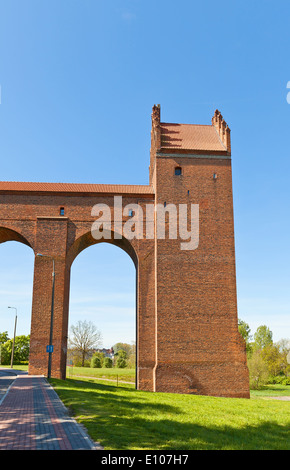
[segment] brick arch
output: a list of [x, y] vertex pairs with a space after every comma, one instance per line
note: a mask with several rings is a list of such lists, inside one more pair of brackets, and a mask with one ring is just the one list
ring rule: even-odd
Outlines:
[[[94, 239], [91, 232], [93, 220], [89, 222], [86, 215], [79, 218], [52, 216], [37, 216], [35, 253], [42, 253], [44, 257], [35, 256], [33, 299], [30, 348], [29, 373], [34, 374], [45, 374], [47, 369], [45, 345], [49, 344], [50, 322], [52, 299], [52, 257], [55, 262], [55, 284], [53, 330], [53, 339], [52, 372], [55, 377], [66, 378], [66, 365], [68, 330], [70, 278], [71, 267], [74, 260], [83, 250], [96, 244], [107, 242], [120, 248], [130, 256], [136, 268], [136, 311], [137, 375], [136, 384], [138, 389], [152, 390], [154, 386], [153, 381], [155, 361], [155, 336], [154, 299], [154, 240], [138, 239], [129, 240], [123, 236], [119, 238], [114, 238], [115, 232], [109, 232], [110, 237], [99, 240]], [[90, 212], [93, 204], [85, 199]], [[108, 198], [109, 205], [112, 198]], [[69, 214], [69, 206], [66, 210]]]
[[67, 267], [70, 269], [78, 255], [89, 247], [105, 243], [115, 246], [126, 252], [133, 262], [136, 270], [135, 280], [136, 279], [135, 289], [136, 291], [136, 307], [135, 312], [136, 338], [136, 383], [135, 381], [136, 388], [140, 388], [140, 362], [139, 358], [144, 353], [139, 349], [143, 349], [139, 343], [138, 325], [139, 321], [138, 308], [139, 301], [138, 286], [138, 256], [136, 248], [133, 244], [134, 240], [132, 242], [125, 237], [114, 239], [114, 230], [107, 233], [109, 238], [97, 240], [93, 237], [91, 231], [87, 231], [78, 237], [77, 237], [69, 249], [67, 255]]
[[135, 293], [136, 297], [135, 316], [135, 324], [136, 332], [135, 330], [136, 350], [136, 380], [135, 382], [136, 388], [139, 388], [140, 377], [139, 379], [140, 371], [139, 372], [140, 367], [138, 358], [142, 355], [142, 351], [140, 352], [138, 328], [138, 302], [138, 257], [137, 250], [129, 240], [123, 236], [119, 239], [114, 239], [114, 232], [112, 231], [107, 235], [111, 238], [97, 240], [93, 238], [91, 231], [88, 231], [79, 236], [70, 247], [67, 254], [67, 263], [70, 269], [80, 253], [93, 246], [103, 244], [109, 244], [118, 247], [130, 257], [135, 267], [136, 272], [135, 276]]
[[9, 241], [17, 241], [26, 245], [33, 249], [32, 245], [22, 234], [15, 230], [5, 227], [0, 227], [0, 243], [3, 243]]
[[75, 240], [70, 247], [67, 254], [67, 260], [68, 266], [72, 267], [71, 266], [78, 255], [87, 248], [94, 245], [101, 243], [107, 243], [112, 244], [120, 248], [128, 254], [132, 260], [137, 270], [138, 267], [138, 255], [133, 243], [123, 236], [121, 239], [115, 239], [113, 230], [110, 233], [110, 238], [97, 240], [93, 237], [91, 231], [87, 231], [75, 239]]

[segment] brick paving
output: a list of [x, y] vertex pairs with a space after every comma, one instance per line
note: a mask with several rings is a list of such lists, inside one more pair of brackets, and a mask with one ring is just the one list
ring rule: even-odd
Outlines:
[[72, 418], [54, 390], [43, 376], [31, 376], [19, 371], [0, 369], [0, 450], [102, 450], [101, 446], [91, 440], [83, 428]]

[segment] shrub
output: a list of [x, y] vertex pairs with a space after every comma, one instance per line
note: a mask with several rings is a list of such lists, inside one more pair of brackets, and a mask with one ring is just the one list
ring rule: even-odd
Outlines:
[[93, 356], [91, 360], [91, 362], [90, 367], [93, 368], [101, 368], [101, 361], [99, 357], [95, 356]]
[[107, 357], [104, 358], [103, 366], [106, 368], [112, 368], [113, 364], [113, 362], [111, 358]]
[[277, 376], [269, 376], [269, 378], [267, 382], [269, 384], [275, 384], [286, 385], [290, 385], [290, 377], [288, 377], [284, 375], [279, 375]]
[[118, 357], [116, 364], [117, 368], [124, 368], [128, 365], [127, 364], [126, 360], [122, 357]]

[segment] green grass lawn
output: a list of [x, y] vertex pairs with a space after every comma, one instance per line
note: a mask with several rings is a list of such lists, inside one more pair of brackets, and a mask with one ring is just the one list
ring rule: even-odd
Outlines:
[[[253, 398], [249, 400], [163, 393], [154, 393], [135, 390], [134, 385], [119, 384], [118, 388], [115, 384], [99, 380], [86, 378], [84, 379], [51, 380], [52, 384], [64, 403], [72, 412], [77, 421], [84, 425], [93, 439], [101, 443], [105, 450], [189, 450], [194, 449], [207, 450], [279, 449], [290, 450], [290, 402], [265, 399], [266, 393], [253, 392]], [[279, 394], [290, 393], [290, 388], [271, 386], [268, 394], [274, 396], [274, 391]]]
[[[28, 365], [22, 365], [24, 364], [18, 365], [19, 364], [15, 365], [14, 364], [13, 369], [18, 370], [24, 371], [28, 371]], [[10, 365], [1, 365], [0, 367], [3, 368], [5, 368], [10, 369]]]
[[277, 384], [268, 384], [270, 385], [266, 385], [260, 390], [251, 390], [251, 397], [265, 397], [286, 396], [290, 396], [290, 386]]
[[107, 379], [115, 381], [115, 382], [120, 381], [135, 383], [135, 369], [106, 368], [101, 368], [79, 367], [67, 367], [67, 378], [80, 377], [91, 377], [96, 378]]

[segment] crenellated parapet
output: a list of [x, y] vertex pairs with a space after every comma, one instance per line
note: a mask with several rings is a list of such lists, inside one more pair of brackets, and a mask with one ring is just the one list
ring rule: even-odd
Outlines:
[[161, 109], [160, 105], [161, 104], [153, 105], [151, 119], [152, 117], [152, 127], [151, 134], [152, 132], [151, 138], [153, 144], [154, 142], [154, 146], [157, 151], [161, 148], [161, 130], [160, 123], [161, 113]]
[[218, 134], [221, 141], [227, 150], [228, 153], [231, 154], [231, 144], [230, 129], [228, 126], [219, 110], [216, 109], [214, 115], [212, 119], [212, 124], [215, 128]]

